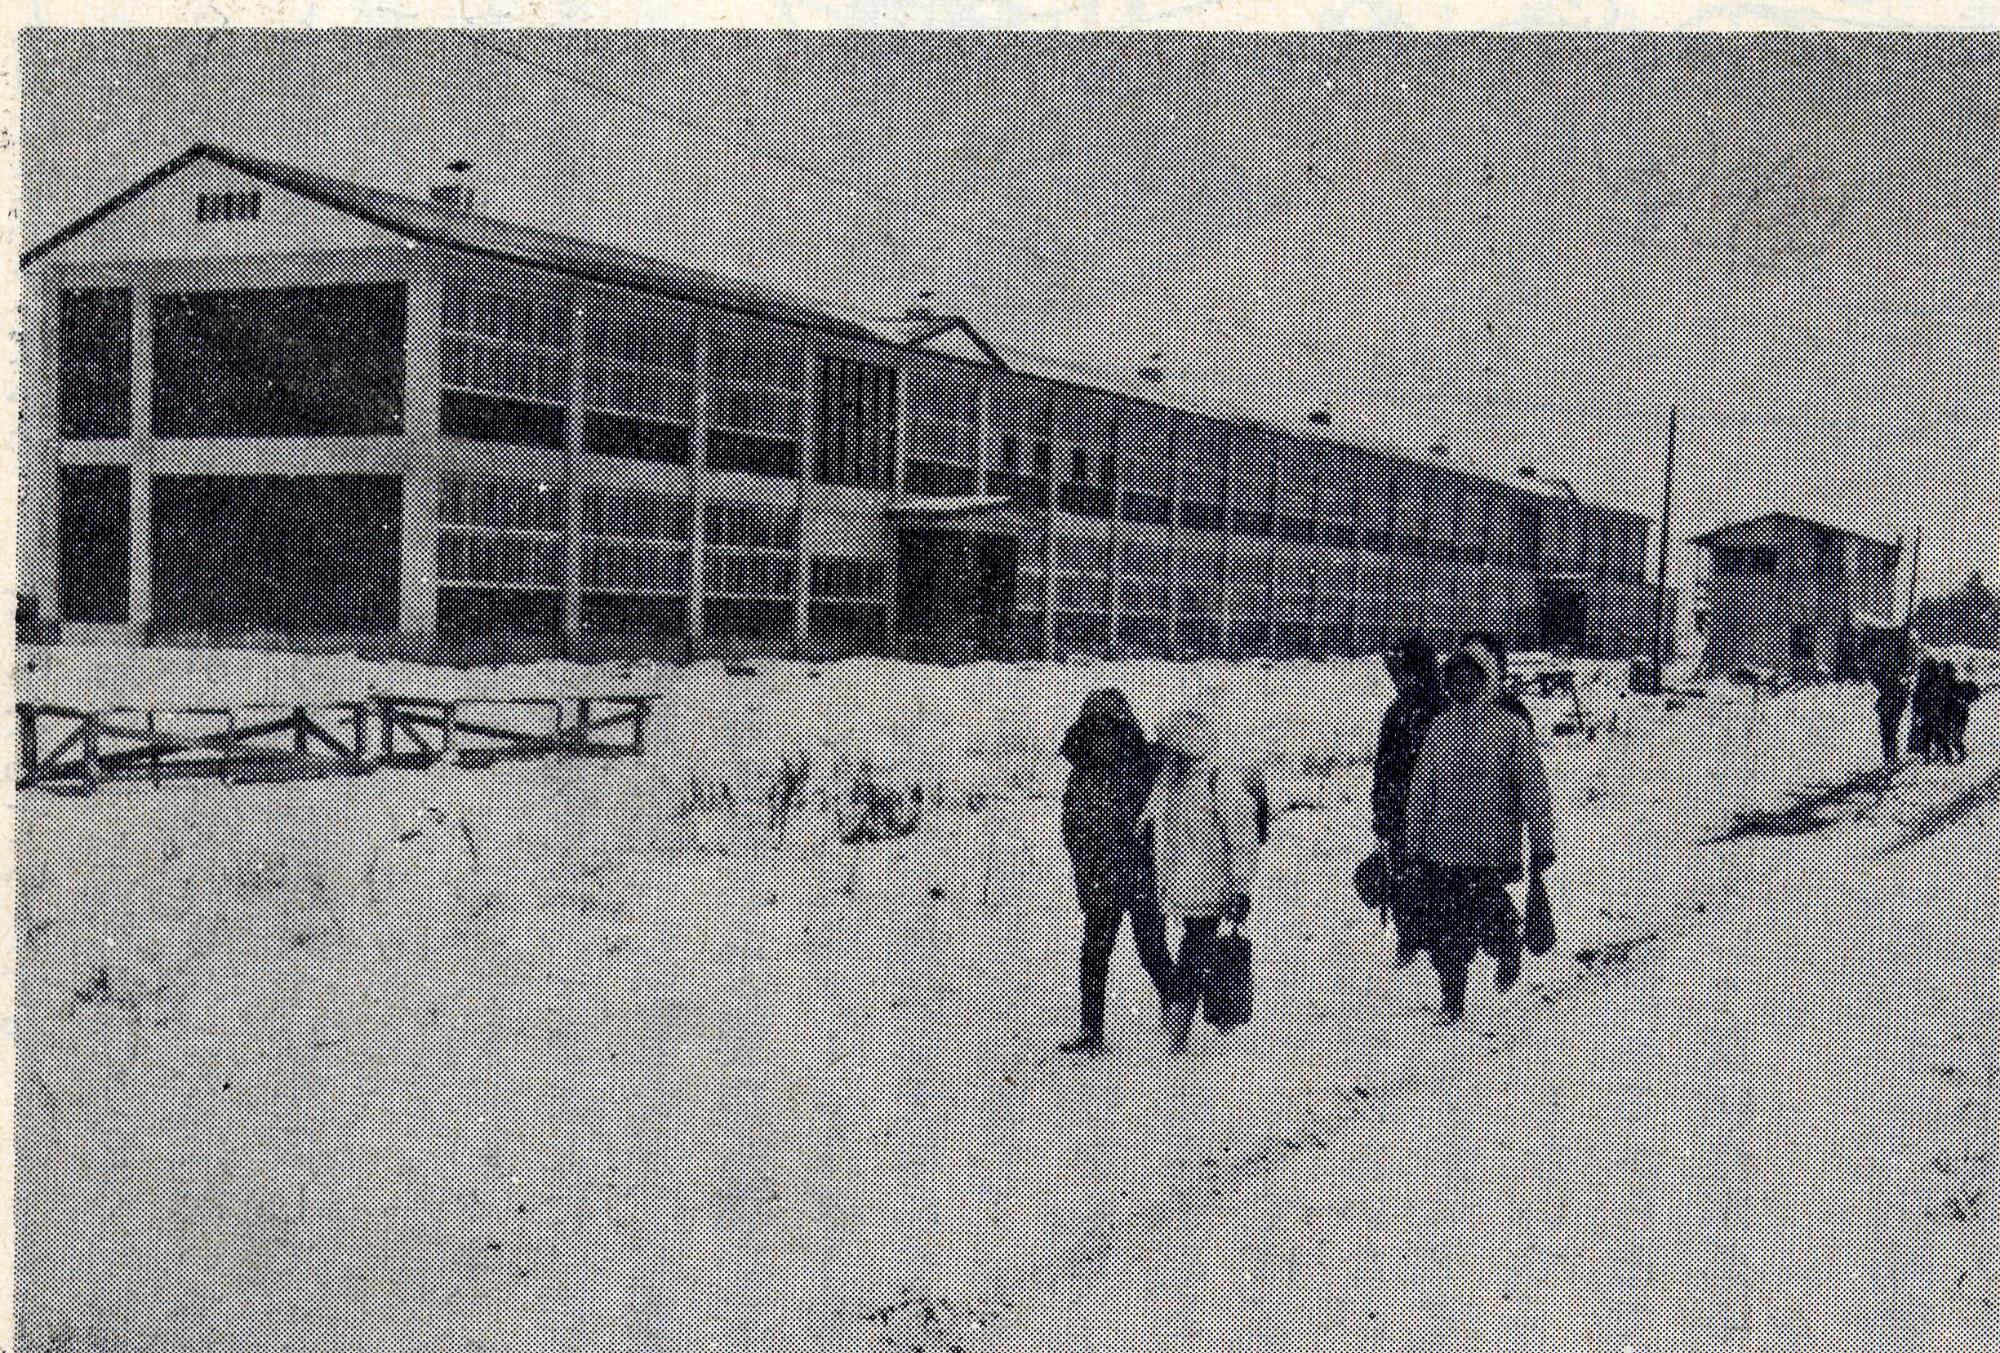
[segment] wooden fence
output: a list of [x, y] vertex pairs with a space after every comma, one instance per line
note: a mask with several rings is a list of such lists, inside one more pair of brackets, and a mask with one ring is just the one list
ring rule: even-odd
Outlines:
[[84, 710], [49, 704], [17, 704], [21, 788], [40, 787], [58, 792], [83, 793], [108, 780], [145, 779], [157, 784], [171, 776], [214, 776], [240, 784], [370, 773], [380, 766], [427, 766], [446, 760], [470, 767], [545, 755], [590, 756], [642, 756], [646, 723], [656, 696], [440, 700], [379, 694], [366, 701], [307, 705], [256, 705], [155, 710], [124, 707]]

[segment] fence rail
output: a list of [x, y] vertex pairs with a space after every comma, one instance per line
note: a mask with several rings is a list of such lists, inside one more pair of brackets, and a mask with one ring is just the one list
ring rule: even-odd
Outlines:
[[170, 776], [213, 776], [241, 784], [373, 773], [380, 766], [427, 766], [450, 760], [468, 768], [539, 756], [643, 756], [645, 727], [656, 695], [451, 700], [378, 695], [365, 702], [144, 709], [123, 706], [89, 710], [50, 704], [17, 703], [20, 787], [82, 794], [112, 779], [145, 779], [157, 785]]

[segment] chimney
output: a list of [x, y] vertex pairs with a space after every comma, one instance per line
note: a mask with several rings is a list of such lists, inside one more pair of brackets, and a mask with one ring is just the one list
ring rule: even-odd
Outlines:
[[468, 161], [460, 160], [447, 166], [453, 177], [446, 182], [432, 186], [430, 194], [432, 202], [459, 211], [469, 211], [473, 200], [473, 189], [469, 177], [472, 166]]

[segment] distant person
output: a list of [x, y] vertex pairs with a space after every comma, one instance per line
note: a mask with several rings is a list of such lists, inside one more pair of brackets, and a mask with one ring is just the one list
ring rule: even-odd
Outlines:
[[1389, 879], [1388, 910], [1397, 930], [1396, 965], [1406, 967], [1418, 951], [1397, 891], [1410, 883], [1406, 847], [1407, 804], [1411, 775], [1422, 737], [1445, 704], [1434, 648], [1426, 638], [1412, 634], [1383, 657], [1397, 695], [1384, 714], [1379, 733], [1372, 792], [1373, 826]]
[[1152, 852], [1139, 823], [1159, 768], [1159, 754], [1147, 741], [1122, 692], [1108, 688], [1089, 695], [1060, 749], [1071, 768], [1062, 808], [1062, 831], [1070, 858], [1084, 928], [1080, 954], [1081, 1027], [1077, 1037], [1061, 1045], [1063, 1052], [1095, 1057], [1103, 1051], [1108, 964], [1125, 918], [1129, 915], [1135, 947], [1164, 1004], [1174, 970], [1155, 887]]
[[1912, 694], [1910, 748], [1926, 765], [1941, 759], [1944, 742], [1941, 731], [1945, 717], [1942, 666], [1937, 659], [1927, 658], [1920, 662]]
[[1486, 631], [1474, 631], [1466, 634], [1461, 642], [1466, 645], [1477, 645], [1491, 657], [1495, 674], [1495, 684], [1492, 696], [1492, 703], [1519, 716], [1533, 726], [1532, 715], [1525, 703], [1507, 684], [1509, 662], [1506, 644], [1499, 636]]
[[1141, 820], [1151, 828], [1160, 904], [1165, 915], [1183, 920], [1184, 933], [1162, 1019], [1172, 1052], [1184, 1052], [1207, 977], [1209, 952], [1225, 916], [1240, 922], [1247, 913], [1269, 815], [1260, 774], [1221, 752], [1216, 724], [1220, 696], [1210, 691], [1169, 719], [1159, 739], [1163, 765]]
[[1910, 701], [1911, 691], [1900, 667], [1892, 662], [1885, 662], [1875, 676], [1874, 683], [1878, 693], [1876, 704], [1885, 766], [1893, 770], [1898, 763], [1902, 743], [1901, 728], [1904, 713]]
[[1971, 701], [1978, 697], [1982, 690], [1978, 683], [1959, 680], [1955, 664], [1946, 662], [1941, 665], [1940, 686], [1941, 739], [1943, 746], [1943, 760], [1962, 763], [1966, 758], [1965, 741]]
[[1440, 982], [1442, 1023], [1462, 1018], [1471, 959], [1481, 949], [1496, 957], [1496, 990], [1508, 990], [1519, 978], [1522, 955], [1520, 926], [1507, 885], [1521, 878], [1523, 830], [1537, 877], [1553, 861], [1551, 800], [1546, 771], [1531, 725], [1494, 701], [1498, 670], [1487, 647], [1471, 642], [1445, 664], [1441, 678], [1450, 703], [1425, 733], [1415, 763], [1408, 806], [1407, 847], [1427, 879], [1417, 896], [1417, 939], [1430, 954]]

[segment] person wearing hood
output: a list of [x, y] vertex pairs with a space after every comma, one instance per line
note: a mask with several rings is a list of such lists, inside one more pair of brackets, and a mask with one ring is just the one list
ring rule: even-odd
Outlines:
[[1940, 665], [1936, 659], [1926, 658], [1920, 662], [1912, 696], [1909, 750], [1927, 764], [1937, 759], [1940, 745], [1939, 728], [1942, 711]]
[[1188, 1044], [1194, 1015], [1206, 983], [1210, 950], [1225, 916], [1241, 922], [1249, 907], [1267, 811], [1259, 772], [1222, 756], [1215, 720], [1221, 697], [1210, 691], [1171, 718], [1159, 738], [1164, 763], [1141, 820], [1151, 828], [1160, 901], [1164, 915], [1182, 920], [1184, 933], [1163, 1018], [1172, 1051], [1183, 1051]]
[[1505, 682], [1510, 668], [1506, 644], [1497, 635], [1483, 631], [1475, 631], [1465, 635], [1462, 641], [1463, 645], [1475, 645], [1484, 650], [1491, 658], [1495, 675], [1492, 702], [1499, 707], [1517, 715], [1533, 727], [1533, 716], [1525, 703]]
[[1071, 768], [1062, 806], [1062, 826], [1084, 924], [1080, 956], [1081, 1025], [1078, 1037], [1060, 1046], [1062, 1051], [1093, 1057], [1102, 1052], [1108, 964], [1125, 917], [1130, 916], [1134, 943], [1144, 967], [1165, 1002], [1174, 969], [1155, 888], [1153, 858], [1139, 821], [1159, 770], [1159, 755], [1145, 737], [1122, 692], [1110, 688], [1090, 694], [1060, 748]]
[[1439, 681], [1435, 650], [1423, 636], [1411, 635], [1383, 658], [1397, 695], [1384, 714], [1379, 732], [1372, 791], [1373, 825], [1389, 881], [1386, 893], [1387, 908], [1397, 928], [1397, 966], [1407, 966], [1417, 951], [1397, 891], [1408, 882], [1405, 842], [1410, 777], [1422, 738], [1446, 702]]
[[1546, 771], [1531, 724], [1493, 701], [1499, 670], [1483, 645], [1469, 643], [1446, 663], [1441, 676], [1451, 704], [1433, 721], [1420, 746], [1412, 776], [1406, 831], [1407, 848], [1425, 875], [1412, 920], [1419, 946], [1429, 951], [1440, 982], [1443, 1022], [1462, 1018], [1471, 958], [1482, 949], [1497, 960], [1496, 988], [1505, 991], [1518, 979], [1522, 956], [1521, 926], [1506, 885], [1520, 879], [1524, 829], [1537, 875], [1553, 861], [1553, 813]]

